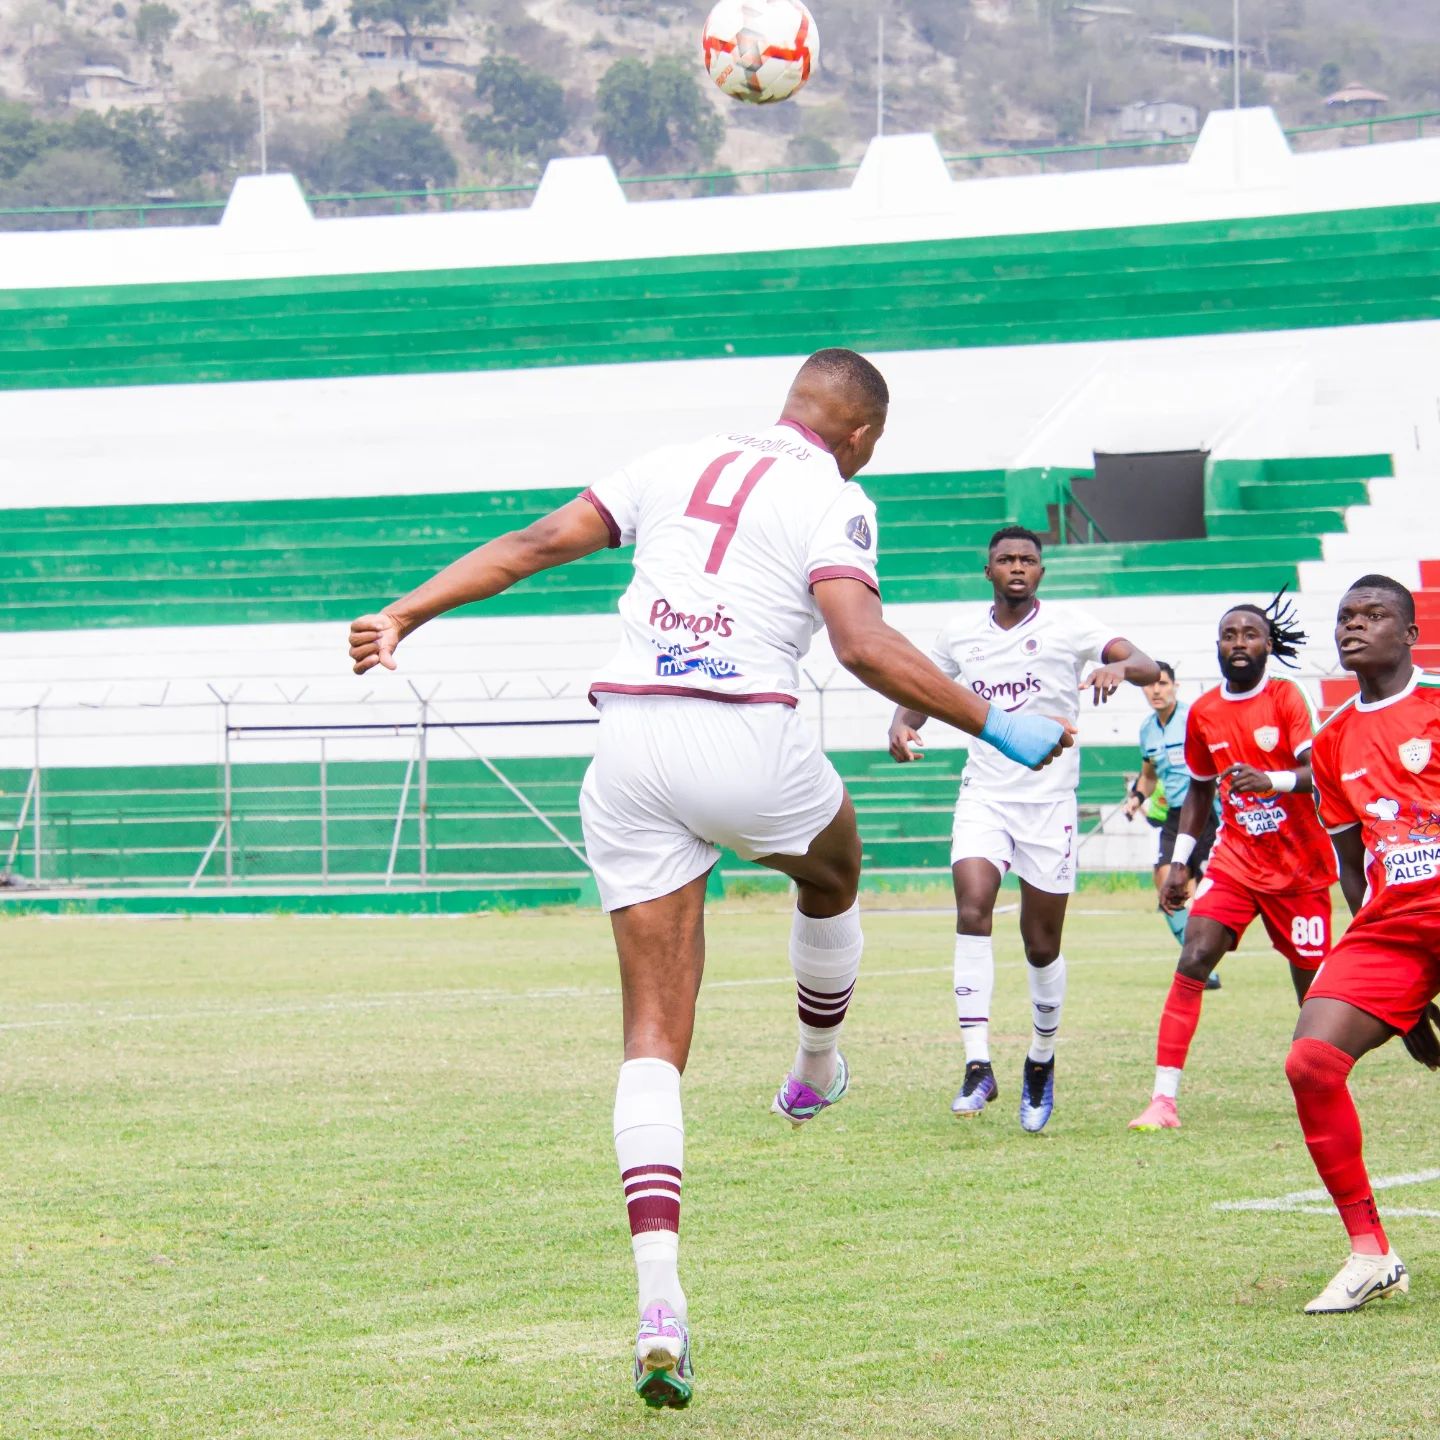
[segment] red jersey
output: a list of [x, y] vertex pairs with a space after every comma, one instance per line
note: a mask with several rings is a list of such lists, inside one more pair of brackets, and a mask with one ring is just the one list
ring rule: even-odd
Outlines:
[[[1292, 793], [1245, 794], [1232, 792], [1229, 778], [1220, 778], [1221, 829], [1207, 866], [1207, 875], [1226, 875], [1245, 889], [1266, 893], [1318, 889], [1332, 884], [1337, 877], [1333, 847], [1318, 820], [1311, 796]], [[1262, 771], [1294, 769], [1313, 742], [1314, 716], [1307, 696], [1294, 681], [1268, 676], [1256, 690], [1235, 696], [1220, 686], [1206, 692], [1189, 708], [1184, 757], [1193, 778], [1211, 781], [1234, 764], [1248, 764]]]
[[1362, 914], [1368, 916], [1405, 910], [1440, 911], [1440, 677], [1415, 671], [1404, 692], [1369, 705], [1355, 698], [1329, 718], [1317, 736], [1312, 757], [1320, 818], [1332, 833], [1360, 825], [1366, 856], [1367, 892]]

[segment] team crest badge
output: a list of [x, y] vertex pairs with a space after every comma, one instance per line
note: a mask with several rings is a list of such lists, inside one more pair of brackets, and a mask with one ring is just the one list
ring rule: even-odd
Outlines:
[[1038, 637], [1031, 636], [1026, 638], [1021, 647], [1022, 653], [1028, 657], [1032, 657], [1040, 651], [1041, 647], [1041, 643]]
[[1399, 745], [1398, 750], [1399, 760], [1406, 770], [1413, 774], [1420, 774], [1429, 763], [1432, 748], [1430, 740], [1426, 739], [1413, 738]]
[[872, 543], [872, 534], [866, 517], [858, 514], [847, 523], [845, 531], [847, 537], [860, 549], [868, 551]]
[[1275, 749], [1279, 743], [1280, 737], [1279, 727], [1273, 726], [1263, 726], [1255, 729], [1253, 735], [1258, 746], [1267, 753]]

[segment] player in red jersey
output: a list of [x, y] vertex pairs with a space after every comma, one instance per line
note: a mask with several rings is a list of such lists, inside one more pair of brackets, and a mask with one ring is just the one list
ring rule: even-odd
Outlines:
[[1291, 624], [1291, 612], [1278, 595], [1265, 610], [1243, 603], [1221, 616], [1217, 650], [1223, 683], [1196, 700], [1187, 717], [1185, 756], [1192, 780], [1182, 808], [1173, 856], [1161, 903], [1172, 911], [1185, 905], [1191, 855], [1213, 806], [1217, 785], [1221, 796], [1222, 826], [1191, 907], [1180, 958], [1162, 1014], [1156, 1050], [1156, 1076], [1151, 1101], [1129, 1128], [1144, 1131], [1179, 1128], [1176, 1100], [1189, 1047], [1198, 1026], [1205, 981], [1258, 914], [1276, 949], [1288, 960], [1297, 997], [1302, 1000], [1330, 945], [1331, 887], [1336, 875], [1332, 849], [1314, 813], [1308, 757], [1315, 721], [1308, 697], [1295, 681], [1265, 674], [1271, 654], [1287, 664], [1306, 636]]
[[1313, 767], [1318, 807], [1340, 860], [1340, 884], [1354, 919], [1318, 973], [1301, 1010], [1286, 1068], [1308, 1150], [1351, 1238], [1352, 1254], [1330, 1284], [1305, 1307], [1308, 1314], [1351, 1311], [1373, 1299], [1409, 1291], [1409, 1276], [1381, 1226], [1362, 1153], [1362, 1128], [1346, 1081], [1357, 1058], [1400, 1034], [1410, 1054], [1433, 1069], [1440, 1068], [1439, 1012], [1433, 1003], [1440, 987], [1440, 678], [1420, 673], [1410, 653], [1418, 638], [1413, 596], [1388, 576], [1369, 574], [1356, 581], [1339, 603], [1335, 635], [1341, 664], [1359, 679], [1359, 696], [1331, 716], [1315, 739]]

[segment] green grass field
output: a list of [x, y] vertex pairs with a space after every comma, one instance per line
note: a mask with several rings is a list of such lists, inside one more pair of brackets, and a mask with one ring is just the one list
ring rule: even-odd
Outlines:
[[[1440, 1426], [1434, 1327], [1440, 1319], [1440, 1219], [1397, 1216], [1390, 1234], [1413, 1272], [1413, 1295], [1346, 1317], [1304, 1318], [1299, 1309], [1343, 1260], [1346, 1244], [1334, 1213], [1215, 1210], [1216, 1204], [1314, 1188], [1282, 1070], [1294, 1002], [1280, 961], [1254, 941], [1222, 967], [1227, 989], [1207, 999], [1175, 1134], [1135, 1136], [1124, 1128], [1149, 1093], [1155, 1023], [1175, 954], [1168, 933], [1140, 895], [1078, 896], [1067, 945], [1072, 982], [1059, 1053], [1057, 1116], [1041, 1137], [1022, 1135], [1013, 1111], [1029, 1018], [1013, 914], [1000, 919], [994, 1042], [1002, 1099], [981, 1121], [958, 1125], [947, 1112], [962, 1060], [948, 983], [950, 923], [943, 912], [869, 911], [866, 967], [846, 1038], [857, 1081], [846, 1104], [795, 1134], [766, 1111], [794, 1046], [785, 918], [776, 899], [732, 903], [712, 916], [709, 980], [685, 1091], [687, 1140], [682, 1260], [696, 1336], [697, 1400], [685, 1414], [647, 1412], [629, 1390], [633, 1274], [609, 1132], [620, 1015], [607, 928], [598, 914], [500, 915], [458, 920], [12, 921], [0, 923], [0, 1258], [0, 1436], [300, 1440], [433, 1440], [437, 1437], [932, 1437], [1432, 1437]], [[1356, 1084], [1374, 1176], [1434, 1165], [1437, 1084], [1395, 1045], [1363, 1064]], [[1386, 1191], [1381, 1204], [1440, 1210], [1440, 1181]]]

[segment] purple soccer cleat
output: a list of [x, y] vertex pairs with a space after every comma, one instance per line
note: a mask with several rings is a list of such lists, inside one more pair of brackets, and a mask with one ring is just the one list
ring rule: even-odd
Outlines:
[[837, 1053], [837, 1065], [835, 1078], [828, 1091], [822, 1094], [792, 1073], [788, 1074], [771, 1105], [772, 1112], [787, 1119], [797, 1129], [826, 1108], [840, 1101], [847, 1094], [850, 1078], [848, 1066], [843, 1056]]
[[693, 1369], [690, 1362], [688, 1329], [668, 1306], [656, 1303], [643, 1312], [636, 1338], [634, 1366], [634, 1389], [649, 1407], [683, 1409], [690, 1403], [693, 1393]]

